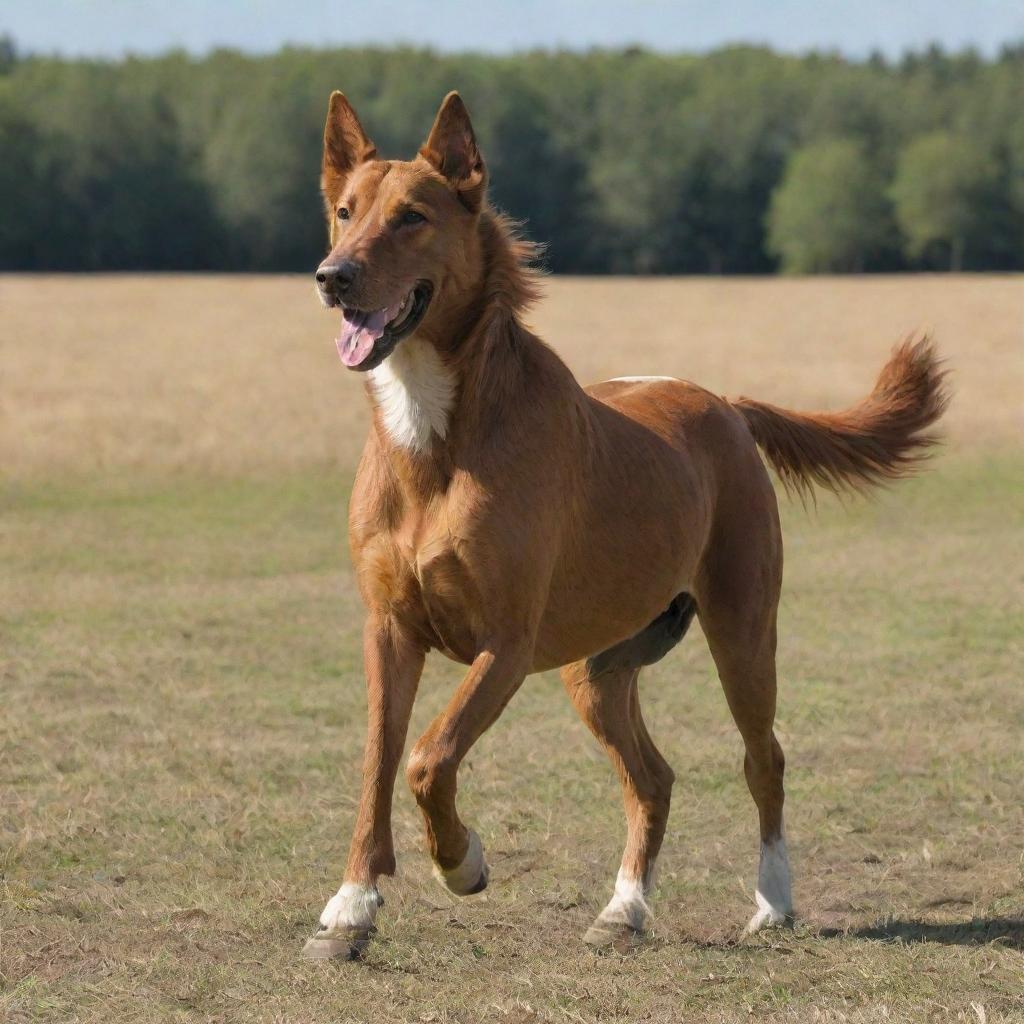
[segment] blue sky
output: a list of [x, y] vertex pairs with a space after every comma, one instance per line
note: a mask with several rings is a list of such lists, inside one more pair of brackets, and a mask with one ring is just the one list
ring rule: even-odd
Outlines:
[[478, 50], [502, 53], [524, 48], [642, 45], [661, 50], [702, 51], [732, 42], [762, 43], [787, 52], [832, 48], [857, 58], [877, 49], [890, 56], [937, 41], [947, 48], [975, 47], [990, 55], [1004, 43], [1024, 40], [1024, 0], [718, 0], [476, 0], [417, 2], [410, 0], [331, 0], [249, 0], [4, 0], [0, 5], [0, 32], [11, 32], [22, 50], [79, 55], [119, 56], [127, 52], [150, 54], [181, 46], [197, 54], [222, 45], [253, 52], [270, 52], [287, 43], [317, 46], [412, 43], [449, 51]]

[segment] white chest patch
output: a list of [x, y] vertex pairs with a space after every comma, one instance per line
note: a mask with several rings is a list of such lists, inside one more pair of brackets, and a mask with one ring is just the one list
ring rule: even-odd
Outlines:
[[456, 385], [454, 375], [446, 368], [434, 347], [425, 341], [408, 338], [379, 366], [370, 372], [372, 389], [387, 433], [396, 445], [417, 451], [425, 448], [435, 433], [443, 439], [447, 434], [450, 412], [454, 404]]

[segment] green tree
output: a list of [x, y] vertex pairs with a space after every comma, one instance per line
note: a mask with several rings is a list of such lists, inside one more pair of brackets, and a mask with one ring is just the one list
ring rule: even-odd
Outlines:
[[905, 240], [905, 250], [910, 259], [927, 261], [938, 253], [946, 253], [949, 269], [957, 271], [974, 261], [975, 249], [983, 249], [988, 228], [991, 223], [989, 212], [996, 198], [997, 174], [994, 159], [971, 139], [945, 131], [937, 131], [915, 138], [901, 154], [895, 179], [890, 191], [898, 224]]
[[[563, 272], [743, 273], [772, 271], [780, 255], [787, 269], [901, 269], [909, 265], [960, 262], [979, 269], [1024, 269], [1024, 47], [1010, 47], [994, 58], [926, 51], [895, 63], [849, 61], [835, 54], [780, 55], [759, 47], [727, 47], [706, 55], [652, 53], [639, 48], [511, 55], [439, 54], [420, 48], [287, 49], [259, 57], [222, 49], [200, 58], [183, 53], [113, 62], [48, 58], [21, 53], [0, 33], [0, 193], [7, 199], [0, 231], [0, 257], [5, 267], [27, 269], [154, 268], [308, 270], [323, 253], [324, 228], [317, 176], [326, 99], [333, 87], [347, 92], [384, 157], [408, 158], [417, 151], [444, 93], [455, 87], [465, 96], [492, 175], [492, 198], [548, 247], [547, 265]], [[886, 205], [901, 157], [905, 158], [897, 191], [906, 241], [905, 257]], [[947, 131], [946, 141], [912, 161], [908, 142]]]
[[794, 153], [788, 164], [782, 181], [772, 196], [768, 215], [769, 249], [780, 258], [784, 271], [795, 273], [863, 271], [883, 248], [890, 233], [890, 220], [879, 176], [857, 142], [851, 139], [833, 139], [809, 144]]
[[40, 201], [49, 209], [49, 225], [24, 245], [21, 268], [68, 270], [203, 269], [220, 265], [215, 238], [216, 224], [205, 187], [194, 173], [192, 156], [183, 147], [175, 110], [168, 95], [141, 87], [141, 73], [148, 65], [130, 61], [121, 66], [47, 60], [23, 60], [5, 81], [5, 91], [24, 125], [7, 121], [3, 154], [17, 167], [32, 167], [33, 202], [20, 203], [17, 218], [31, 220]]
[[16, 45], [13, 39], [9, 34], [0, 35], [0, 75], [8, 74], [13, 69], [17, 62], [18, 56]]
[[53, 240], [51, 196], [59, 194], [57, 172], [59, 157], [50, 143], [22, 113], [4, 83], [0, 80], [0, 150], [5, 156], [0, 162], [0, 193], [4, 198], [5, 215], [0, 218], [0, 270], [17, 270], [49, 265], [57, 256]]

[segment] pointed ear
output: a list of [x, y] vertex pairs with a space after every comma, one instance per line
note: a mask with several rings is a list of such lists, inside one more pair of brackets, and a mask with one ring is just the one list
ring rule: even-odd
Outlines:
[[447, 95], [441, 105], [430, 134], [418, 153], [447, 179], [456, 190], [461, 202], [472, 212], [477, 212], [483, 204], [487, 181], [486, 169], [477, 145], [467, 109], [458, 93], [453, 91]]
[[373, 159], [376, 155], [375, 147], [365, 134], [354, 110], [344, 95], [339, 90], [331, 93], [324, 135], [321, 187], [328, 204], [333, 204], [340, 196], [346, 179], [358, 164]]

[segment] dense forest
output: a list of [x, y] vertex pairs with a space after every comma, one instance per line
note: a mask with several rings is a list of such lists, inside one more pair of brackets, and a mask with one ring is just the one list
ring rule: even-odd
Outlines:
[[891, 62], [878, 58], [856, 63], [830, 53], [786, 57], [761, 48], [732, 47], [705, 55], [659, 55], [641, 50], [444, 56], [417, 49], [287, 50], [266, 57], [221, 50], [199, 59], [181, 53], [111, 63], [20, 55], [11, 40], [0, 40], [0, 268], [28, 270], [175, 269], [308, 270], [324, 253], [325, 232], [318, 192], [320, 147], [328, 94], [336, 87], [346, 92], [384, 156], [412, 156], [446, 91], [457, 87], [469, 106], [491, 174], [492, 201], [524, 222], [527, 235], [547, 244], [546, 265], [558, 273], [723, 273], [887, 271], [909, 269], [1024, 269], [1024, 43], [991, 58], [934, 49]]

